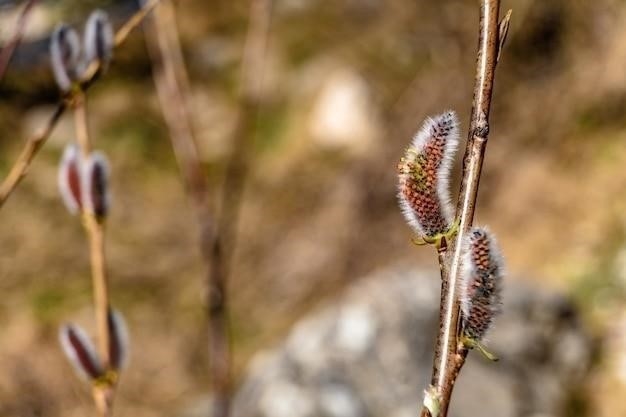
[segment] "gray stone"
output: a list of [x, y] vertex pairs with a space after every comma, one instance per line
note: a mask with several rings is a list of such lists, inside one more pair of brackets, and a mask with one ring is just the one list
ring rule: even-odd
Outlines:
[[[304, 318], [296, 325], [284, 344], [271, 351], [260, 353], [253, 359], [249, 373], [235, 399], [234, 417], [314, 416], [319, 417], [416, 416], [422, 400], [422, 394], [430, 377], [432, 362], [432, 350], [437, 328], [439, 289], [438, 272], [417, 271], [407, 266], [379, 272], [359, 282], [334, 304]], [[502, 359], [496, 363], [489, 362], [475, 352], [471, 352], [455, 389], [450, 417], [467, 417], [479, 415], [505, 417], [539, 415], [556, 417], [566, 404], [572, 389], [582, 382], [590, 366], [591, 341], [577, 319], [575, 309], [563, 296], [527, 287], [513, 279], [507, 279], [504, 295], [504, 310], [487, 342], [488, 347]]]

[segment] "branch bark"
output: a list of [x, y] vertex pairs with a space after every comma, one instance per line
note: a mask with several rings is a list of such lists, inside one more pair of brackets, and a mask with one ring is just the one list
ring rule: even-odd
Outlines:
[[[70, 103], [70, 98], [66, 97], [62, 97], [45, 126], [40, 132], [27, 139], [25, 144], [16, 161], [10, 169], [8, 174], [0, 185], [0, 209], [12, 193], [17, 187], [26, 174], [34, 158], [51, 134]], [[150, 11], [158, 4], [160, 0], [150, 0], [139, 10], [116, 32], [115, 39], [115, 46], [118, 47], [124, 43], [131, 31], [139, 25]], [[84, 76], [85, 80], [81, 86], [81, 90], [85, 91], [98, 79], [100, 71], [100, 65], [95, 61], [88, 67]]]
[[[469, 351], [459, 340], [460, 330], [460, 309], [458, 291], [461, 270], [462, 246], [459, 242], [463, 240], [472, 225], [480, 178], [489, 131], [489, 118], [496, 65], [507, 33], [510, 11], [499, 25], [499, 16], [500, 0], [480, 0], [479, 36], [476, 75], [468, 138], [463, 163], [463, 174], [457, 208], [457, 217], [459, 221], [459, 231], [455, 238], [451, 239], [447, 248], [439, 254], [442, 283], [440, 311], [440, 326], [436, 344], [431, 383], [439, 403], [439, 415], [431, 417], [446, 417], [454, 386]], [[420, 413], [422, 417], [431, 416], [429, 411], [425, 406]]]
[[28, 0], [21, 13], [18, 19], [13, 36], [2, 49], [0, 52], [0, 81], [2, 80], [12, 57], [15, 51], [19, 45], [23, 36], [25, 29], [31, 10], [38, 0]]
[[[110, 352], [109, 348], [111, 338], [108, 317], [110, 307], [105, 255], [104, 230], [104, 223], [98, 221], [94, 213], [84, 210], [81, 214], [84, 228], [88, 239], [92, 280], [94, 309], [96, 319], [98, 348], [104, 369], [110, 369]], [[83, 162], [88, 159], [92, 150], [92, 145], [89, 133], [87, 114], [87, 98], [85, 92], [76, 92], [72, 103], [74, 112], [75, 130], [76, 137]], [[107, 417], [112, 415], [113, 400], [115, 393], [115, 387], [114, 383], [94, 385], [92, 394], [100, 417]]]
[[221, 201], [221, 214], [216, 222], [210, 202], [208, 187], [203, 171], [192, 128], [188, 100], [188, 81], [177, 33], [174, 7], [169, 0], [163, 0], [163, 4], [155, 11], [153, 20], [148, 21], [146, 40], [153, 64], [156, 89], [186, 190], [195, 210], [200, 228], [200, 249], [207, 268], [205, 284], [207, 297], [208, 330], [209, 370], [213, 400], [212, 417], [225, 417], [229, 415], [232, 379], [231, 341], [228, 318], [228, 297], [227, 286], [230, 260], [234, 249], [240, 202], [249, 163], [249, 144], [250, 129], [258, 104], [258, 72], [261, 67], [269, 23], [270, 0], [255, 0], [252, 4], [251, 18], [242, 67], [242, 81], [240, 93], [240, 109], [233, 137], [233, 150], [226, 170]]

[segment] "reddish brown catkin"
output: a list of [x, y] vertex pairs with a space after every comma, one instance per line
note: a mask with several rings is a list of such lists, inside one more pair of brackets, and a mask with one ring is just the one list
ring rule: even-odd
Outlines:
[[104, 375], [104, 369], [93, 344], [91, 340], [83, 330], [78, 326], [71, 324], [66, 324], [61, 327], [59, 334], [59, 340], [65, 354], [74, 369], [79, 376], [86, 380], [94, 380]]
[[450, 200], [449, 179], [455, 152], [459, 143], [458, 122], [455, 112], [449, 111], [435, 117], [426, 119], [418, 133], [414, 137], [412, 143], [398, 165], [399, 184], [398, 189], [398, 198], [402, 212], [407, 222], [418, 236], [422, 238], [431, 238], [445, 233], [453, 226], [454, 210]]
[[492, 233], [485, 228], [475, 227], [470, 230], [463, 243], [464, 247], [464, 255], [460, 285], [460, 297], [464, 334], [469, 338], [476, 341], [481, 341], [493, 325], [494, 319], [501, 309], [501, 291], [504, 268], [503, 258], [496, 240]]

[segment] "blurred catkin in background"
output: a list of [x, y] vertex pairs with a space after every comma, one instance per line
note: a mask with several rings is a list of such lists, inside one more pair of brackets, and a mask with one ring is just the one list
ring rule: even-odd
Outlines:
[[[261, 87], [264, 103], [255, 119], [252, 152], [253, 163], [244, 194], [230, 288], [237, 385], [243, 381], [253, 353], [279, 345], [302, 316], [339, 303], [365, 275], [401, 264], [432, 271], [436, 266], [430, 254], [415, 250], [396, 204], [395, 164], [424, 117], [447, 108], [457, 108], [464, 140], [473, 83], [477, 12], [474, 2], [448, 0], [440, 2], [397, 0], [339, 1], [275, 0]], [[626, 384], [626, 145], [626, 27], [626, 6], [620, 1], [504, 0], [503, 9], [514, 8], [514, 17], [498, 73], [491, 120], [491, 140], [481, 184], [476, 224], [490, 224], [506, 254], [509, 277], [542, 291], [556, 291], [572, 296], [586, 330], [598, 341], [593, 368], [579, 378], [586, 383], [571, 388], [569, 408], [556, 415], [620, 415], [626, 412], [621, 400]], [[205, 404], [208, 381], [200, 260], [191, 208], [187, 203], [158, 103], [141, 32], [134, 33], [112, 63], [108, 75], [90, 90], [90, 124], [111, 162], [115, 207], [108, 220], [107, 251], [112, 294], [132, 331], [133, 353], [116, 401], [119, 415], [181, 415]], [[70, 116], [63, 118], [17, 190], [0, 211], [0, 364], [0, 415], [82, 416], [92, 410], [85, 386], [66, 376], [69, 370], [57, 344], [57, 326], [69, 318], [87, 329], [94, 328], [90, 304], [89, 267], [81, 225], [68, 217], [56, 189], [56, 168], [66, 142], [75, 140]], [[209, 184], [217, 194], [236, 123], [239, 71], [250, 11], [246, 1], [177, 1], [178, 25], [191, 81], [192, 120]], [[33, 10], [24, 39], [0, 85], [0, 173], [5, 176], [25, 140], [45, 123], [58, 95], [48, 63], [48, 38], [58, 20], [78, 25], [97, 7], [105, 9], [117, 28], [134, 9], [134, 1], [43, 1]], [[16, 2], [2, 1], [0, 5], [0, 40], [4, 45], [20, 12]], [[431, 349], [432, 333], [423, 337], [421, 344]]]

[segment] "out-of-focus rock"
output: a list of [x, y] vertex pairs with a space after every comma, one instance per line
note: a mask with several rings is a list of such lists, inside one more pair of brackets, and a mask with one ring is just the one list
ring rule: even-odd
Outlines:
[[[335, 304], [309, 316], [297, 323], [284, 344], [272, 351], [260, 353], [253, 359], [248, 376], [236, 397], [234, 415], [238, 417], [315, 416], [323, 417], [414, 416], [422, 400], [422, 392], [430, 378], [433, 345], [437, 329], [439, 288], [438, 274], [404, 268], [384, 270], [360, 283]], [[472, 352], [457, 384], [450, 415], [454, 417], [485, 415], [504, 417], [535, 415], [558, 416], [571, 400], [571, 392], [582, 384], [590, 365], [592, 342], [578, 321], [574, 307], [561, 295], [539, 291], [509, 279], [504, 294], [504, 312], [486, 343], [501, 359], [494, 364]]]
[[369, 151], [379, 136], [381, 131], [380, 124], [371, 96], [367, 82], [357, 73], [349, 69], [336, 69], [323, 82], [319, 93], [314, 103], [312, 112], [309, 122], [309, 132], [315, 143], [322, 147], [332, 149], [344, 149], [357, 154]]

